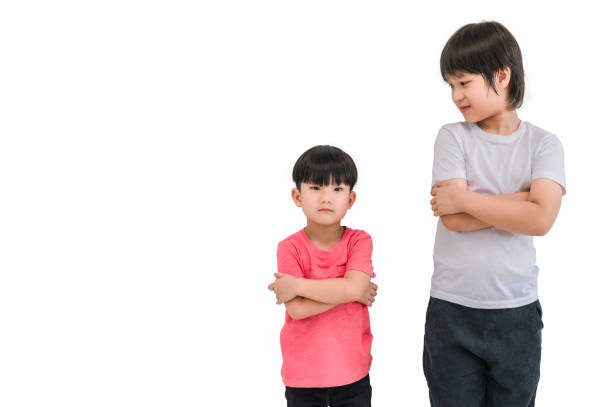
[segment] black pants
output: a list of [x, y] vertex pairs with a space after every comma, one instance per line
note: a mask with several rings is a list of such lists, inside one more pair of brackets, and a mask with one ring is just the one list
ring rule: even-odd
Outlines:
[[539, 301], [521, 307], [501, 309], [475, 309], [430, 297], [426, 318], [423, 361], [424, 370], [429, 389], [431, 407], [525, 407], [534, 406], [537, 386], [540, 374], [542, 311]]
[[298, 388], [286, 386], [285, 396], [287, 400], [287, 407], [371, 407], [371, 399], [372, 391], [368, 374], [363, 379], [347, 385], [334, 387], [322, 388]]

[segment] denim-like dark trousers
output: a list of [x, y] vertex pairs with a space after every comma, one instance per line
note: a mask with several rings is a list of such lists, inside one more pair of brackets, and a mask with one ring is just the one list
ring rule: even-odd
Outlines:
[[430, 298], [426, 317], [423, 360], [424, 370], [429, 389], [431, 407], [526, 407], [535, 405], [536, 391], [540, 375], [542, 311], [539, 301], [520, 307], [500, 309], [481, 309], [471, 308], [435, 298]]
[[365, 377], [353, 383], [342, 386], [323, 388], [299, 388], [286, 386], [285, 396], [287, 400], [287, 407], [294, 407], [371, 407], [371, 402], [372, 390], [368, 374]]

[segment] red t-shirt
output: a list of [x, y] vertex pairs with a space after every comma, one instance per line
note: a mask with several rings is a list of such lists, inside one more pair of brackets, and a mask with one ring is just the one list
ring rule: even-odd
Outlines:
[[[284, 384], [291, 387], [330, 387], [350, 384], [364, 377], [369, 371], [372, 358], [370, 353], [372, 340], [369, 317], [368, 307], [358, 302], [337, 305], [329, 311], [304, 319], [295, 320], [286, 313], [285, 322], [280, 337], [283, 365], [281, 371]], [[370, 235], [363, 231], [346, 228], [341, 240], [330, 250], [321, 250], [310, 241], [303, 229], [280, 242], [277, 250], [278, 271], [299, 278], [322, 279], [343, 277], [347, 270], [359, 270], [375, 278], [371, 261], [372, 243]]]

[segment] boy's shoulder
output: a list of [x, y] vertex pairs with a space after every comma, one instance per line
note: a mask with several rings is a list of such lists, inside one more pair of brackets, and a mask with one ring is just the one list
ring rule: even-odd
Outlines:
[[[308, 248], [307, 239], [305, 236], [304, 229], [300, 229], [300, 230], [286, 237], [278, 243], [278, 249], [289, 249], [291, 248], [296, 249], [300, 247]], [[365, 239], [371, 240], [371, 235], [365, 231], [360, 229], [353, 229], [349, 227], [345, 227], [345, 233], [341, 241], [343, 241], [350, 246]]]
[[528, 133], [533, 140], [539, 142], [549, 140], [558, 140], [557, 136], [553, 133], [540, 127], [533, 124], [527, 121], [523, 121], [526, 129], [526, 133]]
[[[457, 140], [468, 137], [478, 131], [477, 125], [466, 121], [462, 121], [460, 122], [448, 123], [441, 126], [438, 132], [438, 141], [447, 141], [453, 138]], [[527, 121], [522, 121], [521, 124], [523, 126], [524, 132], [532, 142], [539, 143], [550, 141], [558, 141], [557, 136], [551, 132], [546, 130]]]
[[473, 129], [472, 128], [470, 123], [465, 121], [460, 122], [448, 123], [439, 128], [436, 140], [439, 143], [448, 143], [453, 141], [458, 142], [462, 139], [469, 135]]
[[371, 239], [371, 235], [366, 232], [366, 231], [359, 229], [354, 229], [347, 227], [346, 228], [345, 233], [349, 235], [347, 240], [354, 240]]
[[470, 122], [464, 121], [459, 121], [461, 122], [457, 122], [449, 123], [445, 124], [440, 127], [439, 132], [445, 132], [443, 131], [449, 132], [453, 134], [456, 134], [460, 132], [466, 132], [470, 130], [471, 126]]
[[278, 245], [279, 248], [284, 247], [295, 246], [301, 243], [301, 239], [300, 235], [303, 233], [303, 229], [300, 229], [300, 230], [288, 236], [279, 242]]

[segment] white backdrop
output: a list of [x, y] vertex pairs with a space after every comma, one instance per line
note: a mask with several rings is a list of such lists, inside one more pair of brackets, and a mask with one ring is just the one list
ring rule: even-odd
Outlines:
[[610, 332], [609, 272], [610, 134], [610, 17], [597, 2], [441, 2], [286, 1], [112, 1], [2, 2], [0, 16], [0, 406], [284, 406], [279, 337], [284, 312], [266, 289], [276, 268], [276, 243], [305, 225], [303, 214], [290, 200], [292, 164], [303, 151], [316, 144], [333, 144], [350, 153], [358, 165], [357, 202], [343, 223], [369, 232], [375, 241], [373, 259], [380, 291], [370, 316], [374, 335], [372, 378], [374, 406], [427, 406], [427, 389], [421, 368], [423, 328], [431, 273], [435, 222], [428, 204], [433, 142], [441, 124], [462, 120], [439, 73], [439, 56], [446, 39], [463, 24], [489, 19], [499, 20], [513, 32], [523, 51], [527, 91], [520, 117], [557, 134], [565, 147], [568, 192], [553, 231], [536, 241], [544, 318], [542, 374], [537, 399], [539, 406], [601, 405], [609, 400]]

